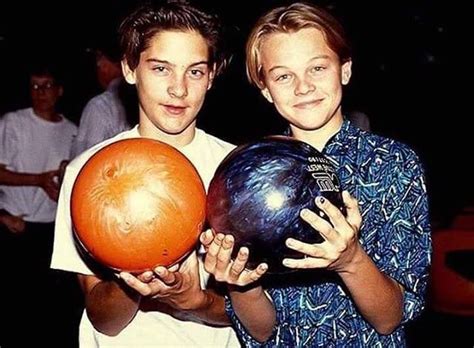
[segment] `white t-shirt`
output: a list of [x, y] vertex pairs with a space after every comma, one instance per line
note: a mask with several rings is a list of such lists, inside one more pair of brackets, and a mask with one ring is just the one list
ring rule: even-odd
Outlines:
[[[139, 311], [130, 324], [117, 336], [111, 337], [102, 334], [94, 329], [84, 313], [80, 327], [80, 339], [81, 347], [140, 347], [159, 346], [182, 347], [241, 347], [234, 332], [230, 327], [216, 328], [189, 321], [181, 321], [161, 312], [145, 312]], [[137, 126], [97, 145], [83, 153], [73, 161], [67, 167], [60, 196], [56, 220], [54, 248], [51, 266], [53, 268], [89, 275], [93, 274], [91, 270], [81, 258], [74, 244], [70, 213], [70, 196], [75, 179], [85, 162], [96, 152], [107, 145], [122, 139], [140, 137]], [[218, 165], [234, 146], [205, 133], [204, 131], [197, 129], [193, 142], [179, 149], [194, 165], [200, 174], [206, 189]], [[204, 287], [209, 276], [203, 269], [201, 264], [201, 283]]]
[[118, 89], [122, 79], [115, 79], [109, 85], [107, 89], [102, 93], [94, 97], [88, 102], [83, 111], [81, 116], [78, 134], [73, 143], [72, 156], [73, 158], [89, 148], [101, 142], [114, 136], [123, 131], [131, 129], [127, 121], [125, 109], [119, 97], [119, 93]]
[[[53, 122], [47, 121], [36, 115], [31, 107], [6, 114], [0, 120], [0, 161], [9, 171], [24, 173], [40, 173], [58, 169], [62, 160], [69, 160], [72, 142], [77, 132], [77, 126], [63, 117], [59, 122]], [[35, 186], [14, 186], [0, 185], [0, 208], [5, 209], [14, 215], [24, 215], [24, 220], [32, 222], [50, 222], [54, 221], [57, 203], [51, 200], [42, 188]]]

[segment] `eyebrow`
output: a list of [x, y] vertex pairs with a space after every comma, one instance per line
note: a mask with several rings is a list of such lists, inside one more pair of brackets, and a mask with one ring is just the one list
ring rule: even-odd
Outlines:
[[[322, 54], [324, 55], [319, 55], [315, 56], [308, 60], [308, 63], [314, 61], [314, 60], [323, 59], [330, 59], [330, 56], [326, 54]], [[278, 69], [285, 69], [289, 68], [283, 65], [277, 65], [279, 66], [275, 66], [270, 69], [269, 70], [268, 72], [270, 73], [275, 70]]]
[[[150, 58], [145, 60], [147, 61], [145, 62], [153, 63], [157, 63], [164, 64], [172, 66], [176, 66], [177, 65], [170, 62], [170, 61], [158, 59], [156, 58]], [[204, 64], [208, 66], [209, 66], [209, 61], [205, 60], [201, 61], [195, 62], [189, 65], [189, 67], [192, 67]]]

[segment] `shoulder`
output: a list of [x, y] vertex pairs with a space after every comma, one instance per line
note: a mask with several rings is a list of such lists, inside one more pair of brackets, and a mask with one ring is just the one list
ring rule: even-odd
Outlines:
[[235, 145], [223, 140], [200, 129], [196, 129], [196, 136], [199, 140], [198, 142], [200, 146], [207, 147], [208, 149], [224, 153], [226, 154], [235, 148]]
[[84, 165], [92, 156], [103, 148], [107, 146], [120, 140], [129, 138], [138, 137], [138, 134], [135, 127], [133, 129], [122, 132], [111, 138], [105, 140], [99, 143], [84, 151], [71, 161], [68, 167], [72, 171], [79, 172]]
[[111, 97], [110, 93], [107, 91], [105, 91], [93, 97], [89, 100], [84, 108], [83, 113], [92, 111], [95, 109], [99, 109], [104, 107], [108, 102], [108, 101]]
[[4, 121], [5, 122], [13, 122], [18, 121], [24, 119], [28, 117], [32, 114], [32, 108], [23, 108], [25, 109], [20, 109], [13, 111], [8, 112], [3, 115], [0, 119]]
[[388, 161], [392, 164], [401, 164], [414, 161], [418, 163], [419, 158], [416, 152], [411, 147], [404, 143], [391, 138], [378, 135], [364, 131], [359, 131], [359, 150], [363, 153], [366, 158], [372, 157], [377, 161]]
[[78, 128], [77, 125], [63, 115], [60, 116], [62, 117], [65, 127], [66, 127], [72, 130], [76, 130]]

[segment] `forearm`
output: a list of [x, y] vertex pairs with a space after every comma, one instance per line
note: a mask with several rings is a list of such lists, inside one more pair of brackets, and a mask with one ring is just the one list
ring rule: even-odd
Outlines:
[[118, 334], [127, 326], [137, 313], [140, 301], [140, 296], [131, 289], [127, 289], [115, 281], [100, 281], [94, 285], [86, 296], [86, 307], [88, 316], [94, 327], [99, 331], [110, 336], [114, 336]]
[[219, 326], [230, 326], [231, 323], [225, 311], [225, 304], [224, 297], [218, 294], [211, 290], [208, 289], [203, 291], [204, 293], [204, 299], [201, 305], [194, 309], [191, 309], [187, 311], [190, 315], [206, 323], [207, 324]]
[[235, 313], [252, 337], [261, 342], [266, 341], [271, 335], [276, 322], [276, 312], [272, 302], [267, 296], [261, 286], [245, 291], [241, 291], [237, 288], [229, 288], [229, 293]]
[[166, 313], [180, 320], [198, 322], [216, 326], [230, 326], [231, 323], [225, 311], [225, 307], [224, 298], [211, 290], [207, 289], [202, 292], [199, 298], [194, 298], [191, 305], [185, 305], [185, 308], [161, 302], [159, 298], [153, 299], [143, 298], [140, 308], [147, 311], [157, 311]]
[[4, 185], [13, 186], [38, 186], [40, 183], [40, 177], [38, 174], [24, 173], [18, 173], [10, 171], [3, 167], [0, 167], [0, 184]]
[[381, 334], [390, 334], [401, 323], [403, 312], [403, 288], [394, 280], [380, 271], [361, 247], [350, 268], [339, 274], [347, 287], [357, 307], [367, 321]]

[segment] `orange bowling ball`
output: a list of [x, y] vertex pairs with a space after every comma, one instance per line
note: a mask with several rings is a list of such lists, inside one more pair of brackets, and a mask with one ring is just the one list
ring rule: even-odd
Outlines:
[[111, 269], [136, 273], [151, 269], [158, 265], [169, 266], [177, 262], [189, 253], [196, 244], [205, 220], [206, 195], [201, 179], [195, 168], [185, 156], [171, 146], [156, 140], [144, 138], [133, 138], [119, 141], [106, 146], [91, 157], [79, 172], [73, 187], [71, 199], [71, 215], [75, 233], [80, 244], [97, 262]]

